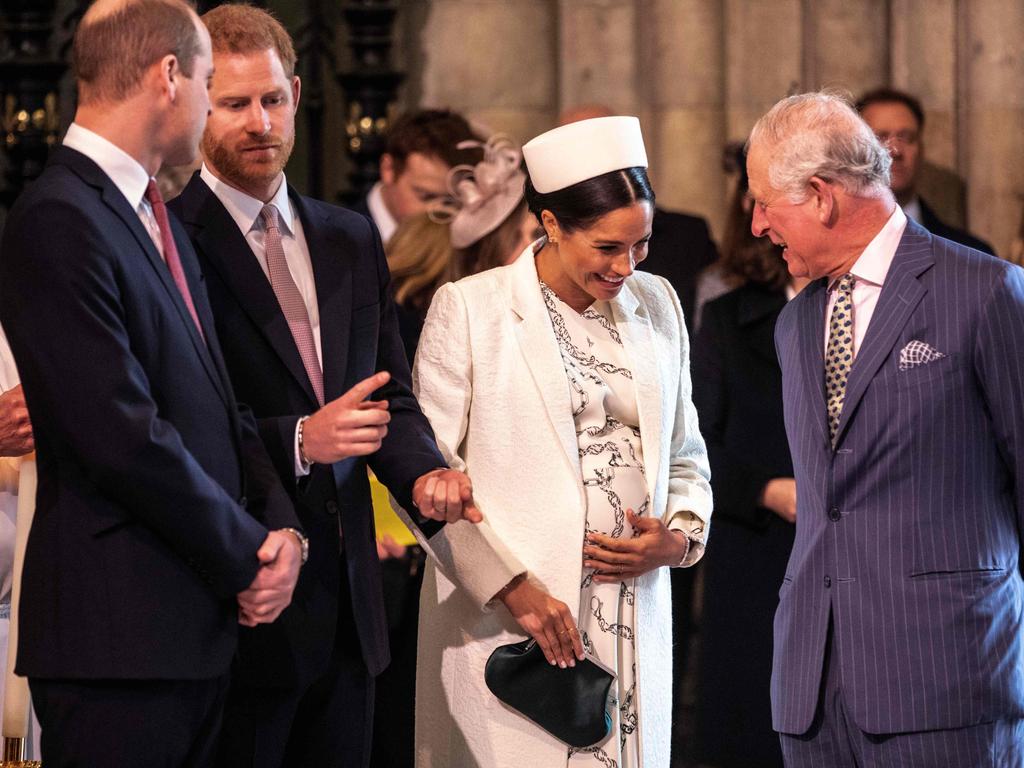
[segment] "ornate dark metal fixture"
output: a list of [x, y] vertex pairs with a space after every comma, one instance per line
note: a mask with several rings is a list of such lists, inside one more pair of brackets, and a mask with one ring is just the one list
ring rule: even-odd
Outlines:
[[54, 27], [56, 0], [5, 0], [0, 7], [0, 128], [2, 135], [0, 146], [5, 166], [0, 189], [0, 206], [9, 207], [26, 184], [41, 173], [50, 149], [59, 140], [60, 118], [58, 97], [61, 78], [68, 66], [51, 54], [50, 40]]
[[344, 92], [346, 115], [346, 149], [352, 166], [349, 175], [350, 188], [344, 195], [345, 199], [356, 200], [364, 195], [379, 177], [379, 159], [384, 149], [384, 140], [389, 124], [389, 111], [396, 99], [398, 89], [405, 75], [393, 69], [391, 64], [392, 34], [398, 3], [391, 0], [348, 0], [340, 6], [348, 29], [352, 64], [350, 70], [338, 74], [337, 79]]
[[296, 38], [297, 52], [302, 69], [302, 103], [306, 118], [307, 138], [307, 192], [311, 196], [322, 200], [324, 189], [324, 159], [325, 155], [324, 114], [325, 97], [324, 80], [325, 69], [332, 72], [337, 68], [335, 63], [333, 26], [336, 21], [336, 13], [332, 13], [323, 0], [307, 0], [307, 18], [297, 31]]

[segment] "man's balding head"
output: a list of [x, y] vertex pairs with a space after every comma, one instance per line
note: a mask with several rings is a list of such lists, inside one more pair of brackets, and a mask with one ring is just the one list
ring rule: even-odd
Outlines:
[[190, 5], [183, 0], [97, 0], [85, 14], [75, 35], [73, 61], [79, 88], [79, 101], [83, 103], [123, 101], [137, 91], [147, 69], [166, 55], [174, 55], [183, 74], [190, 78], [195, 59], [201, 48], [198, 19]]

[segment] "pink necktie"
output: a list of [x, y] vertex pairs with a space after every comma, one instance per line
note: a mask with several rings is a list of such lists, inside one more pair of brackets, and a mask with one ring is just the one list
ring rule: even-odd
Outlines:
[[264, 243], [270, 282], [289, 327], [319, 404], [323, 406], [324, 400], [322, 371], [317, 355], [313, 333], [306, 306], [288, 268], [278, 223], [278, 213], [275, 206], [268, 204], [262, 208], [260, 215], [265, 231]]
[[146, 189], [145, 196], [152, 208], [160, 233], [164, 260], [194, 322], [201, 337], [205, 338], [182, 267], [179, 254], [173, 236], [164, 202], [155, 181], [150, 179]]

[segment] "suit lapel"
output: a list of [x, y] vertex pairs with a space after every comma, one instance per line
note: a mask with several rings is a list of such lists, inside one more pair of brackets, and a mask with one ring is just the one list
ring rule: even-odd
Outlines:
[[632, 373], [639, 418], [639, 425], [643, 442], [643, 454], [644, 466], [650, 494], [654, 497], [654, 484], [659, 476], [660, 454], [660, 435], [664, 427], [662, 394], [665, 390], [662, 384], [662, 371], [658, 362], [669, 361], [673, 364], [678, 364], [678, 347], [673, 358], [661, 353], [657, 346], [653, 329], [645, 307], [633, 292], [627, 280], [618, 294], [610, 303], [616, 326], [622, 339], [623, 345]]
[[[313, 269], [320, 319], [320, 332], [325, 401], [329, 401], [341, 395], [353, 383], [346, 380], [353, 303], [352, 278], [349, 255], [356, 252], [356, 246], [344, 231], [332, 226], [329, 218], [313, 208], [305, 199], [293, 192], [290, 198], [302, 223]], [[351, 344], [359, 344], [360, 340], [352, 339]]]
[[510, 269], [510, 305], [519, 320], [515, 325], [515, 334], [530, 373], [544, 403], [547, 414], [575, 477], [581, 476], [578, 442], [572, 415], [572, 406], [566, 373], [550, 319], [541, 294], [533, 254], [526, 250]]
[[196, 228], [195, 242], [234, 295], [245, 312], [259, 329], [291, 375], [307, 395], [313, 405], [317, 404], [316, 397], [290, 330], [271, 285], [235, 221], [205, 183], [196, 174], [183, 193], [194, 205], [184, 205], [186, 223]]
[[817, 443], [824, 446], [828, 444], [827, 410], [824, 381], [824, 329], [827, 293], [827, 283], [823, 279], [805, 287], [797, 305], [798, 318], [797, 322], [799, 350], [802, 376], [802, 388], [810, 404], [811, 413], [815, 414], [814, 419]]
[[934, 263], [930, 235], [918, 225], [909, 220], [887, 274], [862, 345], [858, 352], [849, 376], [836, 438], [837, 445], [841, 438], [869, 384], [891, 352], [913, 311], [927, 292], [917, 278]]
[[[178, 288], [174, 282], [169, 270], [136, 212], [109, 178], [95, 163], [74, 150], [62, 148], [59, 158], [76, 171], [84, 180], [100, 189], [102, 201], [127, 227], [145, 254], [147, 260], [163, 287], [211, 380], [226, 405], [231, 405], [231, 399], [224, 381], [217, 370], [205, 341], [201, 336]], [[193, 295], [193, 301], [201, 289], [196, 278], [195, 266], [191, 262], [191, 245], [172, 231], [186, 275], [186, 280]], [[215, 329], [209, 322], [209, 317], [199, 316], [207, 336], [215, 335]]]

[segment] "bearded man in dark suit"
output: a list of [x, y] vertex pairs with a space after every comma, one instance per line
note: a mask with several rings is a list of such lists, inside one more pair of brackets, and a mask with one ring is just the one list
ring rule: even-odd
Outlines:
[[212, 38], [215, 71], [211, 86], [212, 111], [202, 141], [204, 165], [171, 206], [183, 221], [204, 269], [216, 323], [237, 395], [253, 408], [264, 443], [311, 539], [311, 558], [298, 583], [294, 603], [272, 627], [258, 627], [243, 633], [226, 710], [221, 753], [224, 766], [360, 766], [369, 761], [375, 678], [389, 663], [388, 637], [367, 470], [369, 466], [405, 509], [452, 523], [465, 517], [479, 520], [467, 476], [447, 468], [411, 391], [409, 373], [388, 288], [388, 273], [377, 229], [362, 215], [299, 195], [287, 183], [283, 170], [295, 141], [294, 117], [300, 94], [292, 40], [270, 13], [245, 5], [225, 4], [203, 15]]

